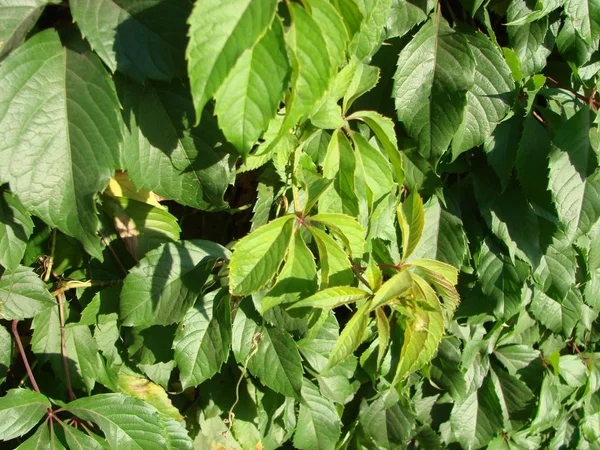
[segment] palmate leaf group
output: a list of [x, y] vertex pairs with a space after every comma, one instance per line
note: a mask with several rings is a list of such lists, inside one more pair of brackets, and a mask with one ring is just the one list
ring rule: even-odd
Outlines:
[[469, 449], [598, 448], [600, 429], [600, 185], [599, 82], [600, 2], [595, 0], [433, 2], [429, 0], [151, 0], [143, 2], [128, 0], [0, 0], [0, 439], [6, 448], [132, 448], [334, 449], [459, 448]]

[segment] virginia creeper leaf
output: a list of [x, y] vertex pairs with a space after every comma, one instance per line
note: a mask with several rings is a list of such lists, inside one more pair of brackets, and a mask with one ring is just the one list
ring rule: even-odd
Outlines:
[[347, 286], [340, 286], [327, 288], [312, 295], [289, 306], [288, 309], [307, 307], [329, 309], [333, 309], [343, 304], [354, 303], [369, 297], [370, 294], [361, 289]]
[[25, 389], [18, 388], [9, 390], [6, 395], [0, 398], [0, 439], [6, 441], [24, 435], [35, 426], [46, 413], [51, 404], [46, 396], [40, 393]]
[[336, 286], [350, 285], [354, 277], [352, 270], [350, 261], [347, 254], [337, 242], [329, 235], [323, 231], [315, 227], [310, 227], [309, 230], [316, 241], [319, 253], [319, 259], [321, 270], [321, 288]]
[[324, 370], [335, 366], [350, 356], [362, 342], [364, 338], [369, 318], [370, 307], [372, 302], [368, 301], [360, 306], [346, 325], [335, 345], [331, 351], [327, 364]]
[[352, 258], [361, 258], [364, 252], [365, 242], [365, 230], [357, 221], [354, 217], [342, 214], [328, 213], [320, 213], [310, 217], [310, 220], [322, 223], [327, 226], [332, 233], [341, 239], [349, 250]]
[[0, 194], [0, 265], [9, 270], [15, 269], [19, 264], [23, 258], [29, 238], [33, 230], [33, 222], [29, 214], [22, 205], [11, 193], [5, 191]]
[[0, 269], [0, 318], [7, 320], [20, 320], [33, 317], [42, 311], [48, 308], [56, 305], [56, 301], [47, 290], [43, 282], [31, 268], [22, 266], [18, 266], [12, 271]]
[[423, 203], [421, 198], [417, 191], [412, 191], [409, 195], [397, 208], [397, 214], [398, 222], [402, 235], [402, 260], [406, 260], [411, 254], [417, 246], [422, 236], [424, 225], [424, 212]]
[[376, 293], [372, 301], [371, 307], [370, 311], [382, 306], [406, 294], [408, 294], [413, 287], [413, 280], [410, 272], [406, 271], [401, 271], [386, 281]]
[[4, 89], [0, 92], [0, 133], [3, 137], [0, 147], [0, 182], [8, 182], [13, 193], [29, 211], [66, 234], [78, 238], [91, 255], [101, 259], [100, 239], [95, 236], [98, 226], [94, 195], [105, 188], [119, 162], [118, 150], [121, 138], [120, 125], [118, 118], [119, 104], [112, 81], [98, 58], [89, 51], [63, 46], [57, 32], [49, 29], [37, 34], [4, 60], [0, 68], [0, 78], [6, 80]]

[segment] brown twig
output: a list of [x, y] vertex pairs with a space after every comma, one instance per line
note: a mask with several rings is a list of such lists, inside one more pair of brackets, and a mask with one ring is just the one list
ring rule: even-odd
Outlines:
[[18, 324], [18, 320], [13, 320], [11, 326], [11, 330], [18, 348], [24, 364], [28, 376], [32, 386], [36, 392], [40, 393], [40, 390], [35, 379], [32, 371], [27, 359], [24, 348], [21, 341], [17, 328]]
[[565, 90], [573, 94], [575, 97], [589, 105], [593, 110], [597, 110], [600, 103], [596, 100], [594, 98], [596, 94], [596, 88], [594, 88], [588, 97], [582, 95], [577, 92], [571, 88], [564, 86], [559, 82], [550, 76], [546, 76], [546, 79], [556, 86], [556, 87], [560, 89]]
[[59, 309], [59, 314], [61, 330], [61, 351], [63, 362], [63, 366], [65, 373], [67, 388], [70, 401], [76, 400], [72, 387], [68, 365], [68, 361], [66, 353], [65, 325], [63, 306], [64, 300], [63, 295], [61, 292], [57, 297]]

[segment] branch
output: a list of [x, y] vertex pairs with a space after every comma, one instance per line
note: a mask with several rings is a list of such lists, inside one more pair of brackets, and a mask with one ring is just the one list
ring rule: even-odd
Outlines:
[[66, 291], [71, 289], [93, 287], [101, 287], [112, 286], [120, 284], [124, 281], [117, 278], [117, 280], [95, 281], [92, 280], [82, 281], [71, 280], [64, 283], [61, 283], [57, 289], [51, 292], [51, 296], [57, 297], [61, 295]]
[[24, 348], [17, 330], [18, 320], [12, 320], [11, 330], [15, 340], [21, 356], [29, 379], [32, 386], [36, 392], [40, 393], [40, 390], [35, 379], [30, 366], [27, 359]]

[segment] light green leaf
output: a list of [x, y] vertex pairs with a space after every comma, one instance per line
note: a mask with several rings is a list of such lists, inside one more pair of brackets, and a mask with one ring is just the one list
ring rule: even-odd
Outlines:
[[515, 314], [519, 312], [522, 306], [522, 293], [525, 281], [529, 273], [527, 265], [521, 261], [517, 259], [514, 264], [505, 257], [501, 251], [492, 241], [488, 239], [483, 243], [478, 264], [476, 268], [480, 285], [484, 294], [488, 297], [488, 301], [493, 302], [493, 310], [495, 315], [500, 318], [509, 319]]
[[375, 310], [376, 316], [376, 323], [379, 343], [378, 347], [377, 364], [377, 368], [379, 369], [387, 350], [390, 340], [390, 326], [388, 318], [384, 310], [380, 307]]
[[388, 303], [393, 302], [400, 297], [408, 295], [414, 285], [414, 281], [410, 272], [406, 271], [401, 271], [386, 281], [376, 293], [371, 303], [370, 312]]
[[466, 251], [466, 237], [461, 219], [455, 215], [443, 206], [436, 197], [431, 197], [424, 206], [425, 214], [424, 220], [425, 226], [420, 240], [407, 262], [417, 259], [425, 259], [438, 260], [449, 264], [456, 267], [461, 267]]
[[237, 309], [232, 327], [232, 348], [236, 362], [241, 365], [247, 365], [249, 356], [255, 353], [259, 342], [261, 327], [260, 323], [262, 323], [261, 316], [256, 312], [250, 298], [246, 300], [242, 300]]
[[46, 413], [51, 406], [50, 402], [45, 395], [29, 390], [28, 389], [10, 389], [5, 396], [0, 398], [0, 439], [6, 441], [24, 435], [36, 425]]
[[492, 438], [503, 429], [502, 412], [492, 381], [490, 377], [486, 377], [483, 382], [482, 386], [477, 390], [472, 392], [459, 402], [455, 403], [451, 413], [450, 420], [451, 427], [454, 435], [463, 448], [479, 448], [487, 445]]
[[296, 448], [310, 450], [334, 450], [338, 441], [341, 429], [341, 422], [334, 404], [320, 394], [318, 388], [308, 380], [303, 379], [302, 390], [302, 397], [304, 401], [300, 403], [297, 425], [293, 440], [293, 444]]
[[196, 304], [187, 313], [178, 327], [173, 344], [175, 351], [175, 363], [179, 367], [182, 386], [183, 390], [191, 386], [197, 386], [205, 380], [210, 378], [221, 369], [221, 365], [227, 360], [230, 350], [231, 340], [230, 297], [224, 290], [210, 292], [197, 300]]
[[20, 44], [27, 34], [35, 24], [43, 11], [46, 4], [51, 3], [57, 3], [57, 0], [11, 0], [0, 3], [0, 60]]
[[49, 29], [37, 34], [4, 60], [0, 68], [0, 79], [6, 80], [0, 95], [0, 134], [3, 138], [0, 144], [0, 182], [8, 182], [13, 193], [29, 211], [66, 234], [78, 238], [91, 255], [101, 259], [100, 239], [95, 235], [98, 228], [94, 195], [105, 188], [119, 162], [118, 150], [121, 138], [120, 123], [118, 118], [119, 104], [112, 81], [98, 58], [90, 52], [64, 47], [56, 31]]
[[466, 151], [484, 143], [507, 113], [512, 102], [512, 92], [515, 86], [508, 66], [502, 54], [496, 45], [482, 33], [464, 34], [468, 42], [475, 61], [474, 84], [467, 94], [467, 102], [463, 120], [452, 142], [452, 150], [453, 158]]
[[347, 112], [355, 100], [367, 92], [374, 88], [379, 80], [380, 74], [380, 70], [378, 67], [369, 65], [364, 63], [358, 63], [353, 58], [347, 67], [349, 67], [352, 63], [356, 65], [352, 78], [343, 96], [343, 109], [344, 113]]
[[576, 302], [574, 305], [571, 296], [575, 294], [566, 294], [562, 302], [558, 302], [541, 291], [536, 290], [532, 300], [530, 310], [534, 317], [543, 325], [547, 328], [557, 333], [563, 333], [564, 336], [570, 336], [573, 329], [578, 319], [581, 312], [580, 304], [578, 308]]
[[273, 288], [262, 298], [261, 305], [262, 313], [275, 306], [285, 303], [291, 303], [308, 296], [315, 292], [317, 288], [317, 273], [316, 266], [313, 255], [302, 239], [299, 232], [294, 235], [294, 243], [290, 246], [285, 264], [282, 269]]
[[464, 36], [453, 31], [439, 13], [436, 17], [426, 23], [400, 53], [394, 78], [394, 86], [393, 90], [398, 118], [405, 126], [410, 137], [417, 141], [421, 155], [435, 166], [440, 157], [445, 153], [455, 133], [460, 127], [467, 102], [467, 93], [472, 87], [474, 82], [475, 60], [468, 42]]
[[323, 176], [329, 179], [333, 179], [333, 185], [321, 196], [318, 206], [319, 213], [341, 213], [356, 217], [359, 215], [359, 203], [356, 191], [355, 182], [356, 162], [354, 153], [350, 143], [344, 132], [340, 130], [336, 130], [332, 135], [323, 164]]
[[191, 11], [191, 5], [187, 2], [168, 1], [164, 2], [153, 1], [144, 3], [128, 1], [98, 0], [75, 0], [70, 3], [71, 13], [81, 32], [94, 50], [113, 72], [117, 70], [126, 73], [137, 81], [143, 81], [147, 78], [168, 81], [175, 77], [180, 77], [185, 74], [184, 51], [187, 42], [186, 37], [187, 28], [185, 23]]
[[341, 305], [358, 302], [359, 301], [368, 298], [370, 294], [361, 289], [348, 286], [340, 286], [338, 287], [332, 287], [324, 289], [309, 297], [299, 301], [289, 306], [288, 309], [307, 307], [326, 309], [333, 309]]
[[196, 3], [188, 22], [190, 26], [189, 34], [190, 38], [186, 51], [186, 58], [188, 62], [188, 71], [196, 114], [198, 118], [206, 104], [218, 90], [245, 50], [252, 48], [267, 31], [273, 21], [276, 12], [277, 0], [245, 0], [233, 3], [220, 0], [209, 0]]
[[355, 218], [344, 214], [328, 213], [320, 213], [310, 217], [311, 221], [319, 222], [327, 226], [332, 233], [343, 241], [350, 253], [351, 258], [362, 258], [364, 252], [365, 242], [365, 229], [359, 224]]
[[369, 314], [371, 302], [367, 301], [360, 306], [346, 325], [335, 345], [331, 351], [325, 370], [333, 367], [340, 363], [350, 356], [358, 347], [362, 342], [364, 338], [369, 318]]
[[363, 60], [372, 54], [379, 47], [383, 30], [390, 14], [390, 9], [392, 5], [392, 0], [359, 0], [357, 2], [364, 17], [361, 23], [360, 29], [353, 39], [348, 49], [349, 53], [358, 59]]
[[114, 221], [115, 230], [124, 243], [127, 250], [137, 262], [150, 251], [155, 249], [164, 243], [178, 241], [181, 230], [176, 217], [163, 209], [149, 204], [124, 197], [114, 197], [104, 196], [102, 205]]
[[402, 37], [410, 31], [415, 26], [425, 21], [435, 6], [434, 2], [430, 0], [393, 0], [387, 25], [388, 29], [388, 37]]
[[6, 191], [0, 193], [0, 263], [5, 269], [12, 270], [16, 269], [24, 255], [29, 238], [33, 230], [33, 222], [29, 214], [22, 205], [13, 195]]
[[142, 86], [123, 77], [116, 77], [118, 91], [123, 105], [126, 129], [123, 150], [124, 165], [136, 188], [149, 191], [182, 204], [205, 210], [217, 210], [229, 207], [223, 199], [225, 191], [235, 178], [234, 159], [231, 154], [234, 150], [225, 140], [217, 128], [216, 119], [208, 112], [203, 113], [201, 127], [192, 127], [195, 115], [188, 86], [176, 81], [169, 84], [148, 81]]
[[7, 320], [20, 320], [33, 317], [49, 307], [56, 305], [56, 301], [47, 290], [43, 282], [30, 267], [19, 266], [13, 271], [4, 270], [0, 269], [0, 318]]
[[325, 41], [327, 52], [329, 56], [330, 66], [333, 73], [338, 69], [344, 59], [346, 48], [349, 38], [341, 13], [335, 7], [331, 2], [324, 0], [306, 0], [306, 4], [311, 16], [318, 26]]
[[233, 253], [229, 266], [230, 273], [229, 278], [231, 294], [236, 296], [247, 295], [257, 291], [267, 284], [275, 275], [285, 256], [294, 234], [294, 216], [288, 215], [274, 220], [254, 231], [236, 243], [233, 249]]
[[289, 334], [274, 327], [266, 326], [260, 329], [260, 335], [258, 339], [258, 347], [255, 354], [251, 356], [248, 365], [250, 372], [260, 380], [266, 386], [286, 396], [299, 398], [302, 387], [302, 381], [303, 369], [301, 359], [294, 341]]
[[361, 161], [364, 168], [364, 174], [367, 185], [372, 194], [372, 202], [375, 203], [383, 197], [393, 191], [394, 187], [393, 174], [393, 169], [390, 163], [380, 151], [375, 148], [359, 133], [352, 133], [351, 135], [355, 145], [355, 151], [359, 152]]
[[183, 420], [183, 417], [173, 405], [164, 388], [144, 378], [137, 376], [128, 375], [124, 373], [119, 373], [118, 378], [118, 386], [120, 391], [128, 394], [135, 398], [142, 400], [153, 406], [162, 414], [178, 421]]
[[568, 238], [571, 242], [581, 234], [587, 233], [600, 216], [600, 172], [594, 170], [597, 165], [595, 154], [590, 144], [589, 131], [591, 124], [590, 112], [587, 108], [583, 108], [563, 125], [558, 131], [554, 141], [554, 148], [550, 155], [550, 163], [549, 188], [561, 223]]
[[124, 326], [139, 326], [166, 325], [180, 321], [202, 291], [204, 285], [217, 259], [228, 259], [229, 251], [217, 244], [200, 239], [166, 244], [150, 252], [133, 268], [125, 279], [121, 295], [120, 317]]
[[593, 41], [600, 37], [600, 2], [597, 0], [567, 0], [565, 3], [565, 13], [571, 20], [576, 29], [577, 33], [581, 36], [588, 45], [593, 45]]
[[344, 286], [352, 283], [354, 276], [348, 256], [341, 246], [332, 237], [314, 226], [309, 228], [310, 233], [312, 234], [316, 242], [319, 253], [319, 260], [321, 271], [321, 289], [334, 286]]
[[400, 359], [392, 385], [395, 385], [411, 373], [418, 370], [432, 359], [435, 353], [444, 332], [444, 320], [439, 302], [433, 289], [419, 276], [412, 274], [415, 285], [415, 297], [418, 301], [422, 301], [426, 306], [421, 306], [417, 302], [410, 316], [406, 316], [406, 326]]
[[422, 236], [424, 225], [424, 211], [422, 199], [415, 189], [409, 195], [397, 208], [397, 217], [402, 236], [402, 261], [406, 260], [412, 253], [417, 246]]
[[255, 46], [244, 51], [227, 77], [216, 92], [215, 97], [216, 103], [215, 112], [219, 120], [219, 125], [228, 141], [235, 145], [240, 154], [244, 155], [248, 153], [261, 135], [267, 128], [271, 119], [275, 116], [285, 88], [289, 69], [289, 65], [285, 48], [282, 25], [280, 19], [275, 19], [272, 24]]
[[[126, 395], [110, 393], [111, 394], [100, 394], [89, 397], [81, 398], [68, 404], [65, 409], [81, 419], [92, 421], [102, 429], [110, 446], [114, 448], [147, 450], [171, 448], [183, 449], [191, 447], [191, 439], [180, 440], [174, 433], [174, 424], [159, 414], [157, 410], [145, 402]], [[181, 424], [176, 423], [178, 428], [182, 428]]]
[[9, 368], [12, 364], [13, 346], [12, 340], [11, 336], [9, 332], [4, 326], [0, 326], [0, 385], [4, 382]]
[[357, 119], [366, 123], [375, 134], [377, 138], [386, 152], [394, 170], [394, 179], [400, 186], [404, 181], [404, 171], [403, 167], [402, 156], [399, 150], [393, 122], [388, 118], [381, 115], [374, 111], [358, 111], [346, 119]]

